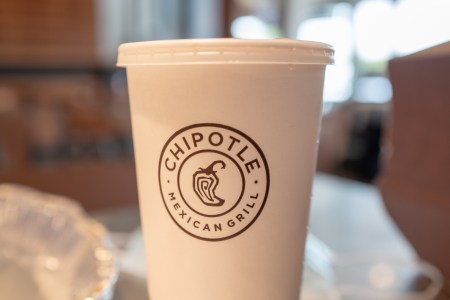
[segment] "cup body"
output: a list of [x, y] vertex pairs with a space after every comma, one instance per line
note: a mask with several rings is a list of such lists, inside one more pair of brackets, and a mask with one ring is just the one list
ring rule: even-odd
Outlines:
[[[220, 43], [212, 45], [208, 40], [203, 40], [196, 48], [209, 46], [196, 54], [207, 58], [195, 58], [187, 63], [179, 60], [176, 41], [170, 48], [176, 52], [161, 58], [162, 63], [152, 56], [150, 63], [122, 63], [127, 69], [141, 215], [149, 274], [148, 283], [150, 300], [192, 299], [199, 300], [298, 299], [313, 175], [315, 166], [321, 110], [325, 62], [305, 63], [268, 61], [245, 58], [222, 61], [207, 56], [211, 49], [223, 49]], [[265, 46], [254, 50], [255, 56], [272, 50]], [[242, 41], [237, 50], [247, 49], [253, 45]], [[326, 53], [331, 50], [322, 45], [316, 44]], [[301, 42], [293, 42], [298, 48]]]

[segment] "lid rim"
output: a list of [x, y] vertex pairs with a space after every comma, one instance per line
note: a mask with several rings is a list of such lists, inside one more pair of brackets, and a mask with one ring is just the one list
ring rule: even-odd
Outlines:
[[228, 38], [219, 38], [217, 39], [195, 39], [165, 40], [129, 43], [120, 45], [117, 65], [123, 67], [135, 65], [195, 64], [224, 64], [228, 63], [253, 64], [264, 63], [277, 64], [334, 64], [334, 51], [332, 46], [318, 42], [283, 39], [261, 40], [248, 40]]

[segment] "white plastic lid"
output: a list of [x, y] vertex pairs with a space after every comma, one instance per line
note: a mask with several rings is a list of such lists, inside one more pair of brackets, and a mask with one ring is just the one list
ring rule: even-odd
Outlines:
[[195, 39], [154, 41], [130, 43], [120, 45], [117, 65], [121, 67], [143, 65], [217, 64], [334, 64], [334, 51], [332, 46], [318, 42], [304, 41], [285, 39], [263, 40], [247, 40], [227, 38], [221, 38], [219, 39]]

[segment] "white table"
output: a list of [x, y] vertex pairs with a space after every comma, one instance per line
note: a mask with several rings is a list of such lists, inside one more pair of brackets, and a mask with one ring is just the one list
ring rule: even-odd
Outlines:
[[[402, 235], [384, 209], [383, 202], [375, 186], [319, 173], [315, 178], [310, 217], [310, 232], [322, 241], [337, 255], [343, 255], [359, 253], [394, 256], [415, 257], [414, 251]], [[93, 216], [102, 222], [112, 231], [116, 241], [120, 245], [125, 246], [124, 263], [125, 269], [119, 279], [114, 300], [147, 300], [145, 282], [142, 276], [146, 274], [142, 267], [142, 249], [143, 245], [139, 232], [135, 232], [126, 250], [127, 236], [134, 228], [139, 226], [139, 214], [137, 206], [97, 213]], [[132, 263], [134, 258], [138, 264]]]
[[415, 252], [398, 229], [386, 211], [380, 194], [375, 186], [329, 175], [319, 174], [315, 177], [313, 192], [310, 219], [310, 231], [329, 246], [337, 254], [343, 254], [364, 253], [384, 255], [415, 256]]

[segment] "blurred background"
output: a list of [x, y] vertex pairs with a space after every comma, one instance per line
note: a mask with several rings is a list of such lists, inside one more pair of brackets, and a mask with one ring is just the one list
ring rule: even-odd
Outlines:
[[318, 165], [318, 171], [372, 183], [380, 169], [381, 141], [391, 108], [392, 88], [387, 70], [388, 60], [450, 40], [450, 1], [446, 0], [216, 0], [45, 0], [37, 1], [15, 0], [0, 0], [0, 182], [17, 182], [78, 199], [90, 210], [137, 201], [136, 183], [125, 71], [115, 67], [118, 45], [127, 42], [162, 39], [228, 37], [265, 39], [270, 38], [284, 38], [314, 40], [332, 44], [336, 51], [336, 65], [327, 69], [324, 97], [323, 123]]

